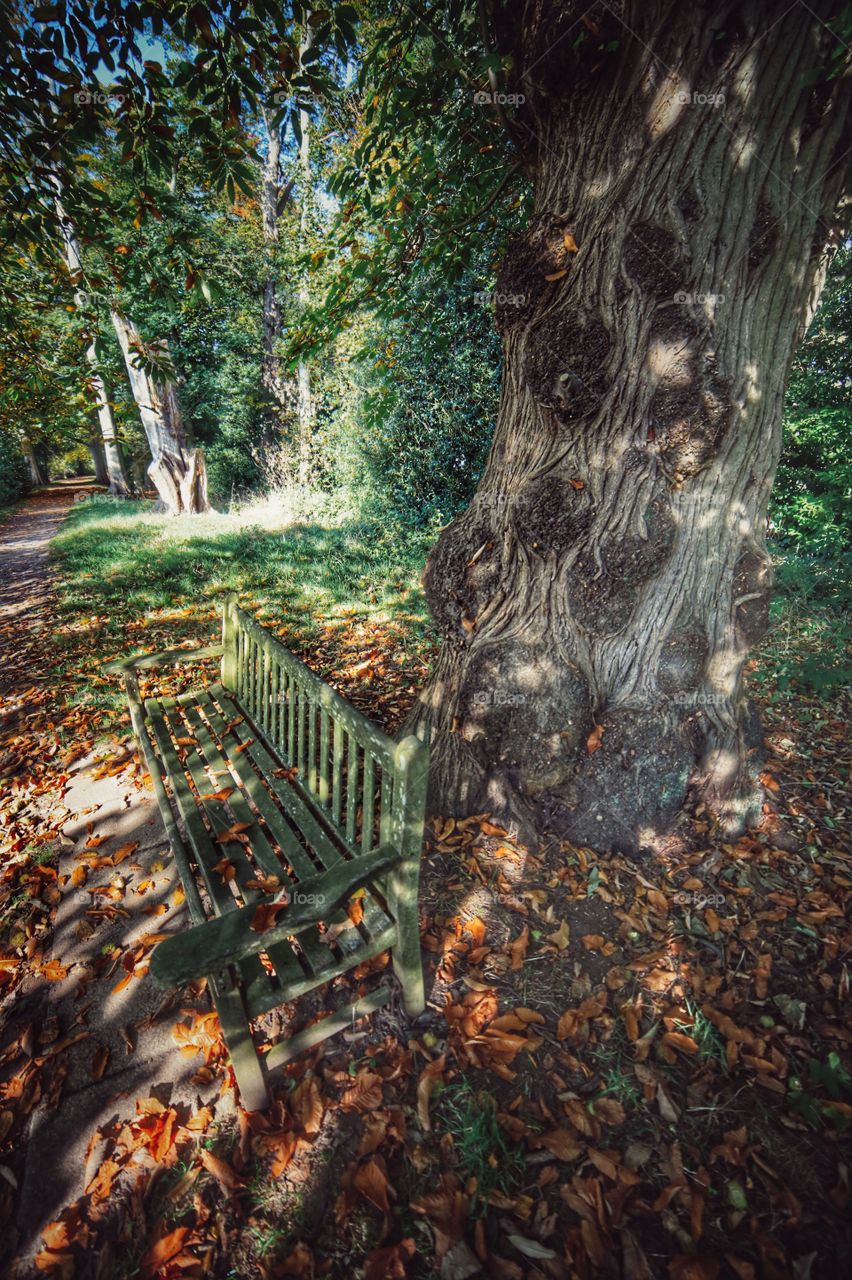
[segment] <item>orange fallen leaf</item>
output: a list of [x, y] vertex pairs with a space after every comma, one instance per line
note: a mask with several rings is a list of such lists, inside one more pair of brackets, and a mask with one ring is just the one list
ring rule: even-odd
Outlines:
[[442, 1075], [445, 1064], [445, 1055], [441, 1055], [428, 1064], [420, 1076], [417, 1087], [417, 1114], [422, 1129], [426, 1132], [431, 1131], [431, 1121], [429, 1113], [429, 1104], [432, 1094]]
[[388, 1198], [388, 1184], [386, 1175], [376, 1159], [371, 1159], [365, 1164], [360, 1166], [353, 1177], [353, 1185], [366, 1199], [382, 1212], [387, 1213], [391, 1210]]
[[521, 933], [514, 941], [510, 943], [508, 949], [511, 957], [510, 970], [516, 972], [522, 968], [529, 944], [529, 928], [525, 925]]
[[697, 1053], [699, 1047], [695, 1040], [687, 1034], [675, 1031], [671, 1031], [664, 1034], [661, 1038], [661, 1043], [668, 1045], [683, 1052], [691, 1055]]
[[587, 750], [590, 755], [595, 752], [601, 747], [601, 741], [604, 731], [604, 726], [596, 725], [594, 729], [587, 739]]
[[139, 841], [134, 841], [126, 843], [115, 850], [110, 859], [111, 865], [116, 866], [123, 862], [135, 852], [139, 847]]
[[241, 842], [238, 838], [255, 824], [251, 822], [237, 822], [216, 835], [216, 839], [220, 844], [224, 844], [234, 842]]
[[259, 903], [254, 911], [250, 925], [251, 931], [263, 933], [276, 923], [278, 915], [286, 908], [286, 902]]
[[157, 1239], [143, 1257], [140, 1266], [140, 1275], [146, 1280], [152, 1280], [165, 1266], [169, 1262], [182, 1252], [185, 1243], [190, 1232], [188, 1227], [179, 1227]]
[[204, 1167], [216, 1180], [224, 1192], [230, 1194], [238, 1187], [244, 1185], [244, 1181], [228, 1163], [207, 1149], [201, 1149], [201, 1160]]
[[566, 1161], [573, 1161], [583, 1154], [584, 1147], [577, 1139], [577, 1135], [565, 1128], [557, 1128], [535, 1137], [531, 1140], [530, 1145], [536, 1148], [543, 1148], [547, 1150], [558, 1159]]

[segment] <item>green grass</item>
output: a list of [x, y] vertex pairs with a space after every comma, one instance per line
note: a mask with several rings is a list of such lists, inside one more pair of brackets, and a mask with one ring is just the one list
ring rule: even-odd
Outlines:
[[[155, 513], [150, 502], [127, 502], [97, 496], [75, 505], [51, 549], [59, 586], [58, 647], [60, 656], [55, 675], [74, 680], [77, 699], [115, 710], [122, 700], [102, 681], [85, 682], [100, 661], [150, 646], [161, 647], [208, 638], [217, 633], [216, 606], [224, 592], [235, 591], [244, 607], [282, 637], [296, 652], [340, 640], [357, 624], [394, 627], [396, 652], [420, 654], [432, 635], [419, 580], [435, 531], [414, 532], [383, 528], [335, 514], [325, 502], [310, 521], [271, 501], [237, 513], [171, 518]], [[89, 655], [81, 665], [81, 650]]]
[[462, 1078], [441, 1093], [435, 1115], [439, 1128], [452, 1136], [455, 1155], [464, 1178], [475, 1178], [477, 1199], [482, 1202], [492, 1190], [498, 1189], [507, 1193], [524, 1178], [525, 1170], [523, 1150], [507, 1139], [496, 1117], [497, 1106], [494, 1098], [489, 1091], [476, 1092], [466, 1079]]
[[76, 505], [52, 548], [62, 579], [62, 607], [68, 612], [90, 611], [101, 615], [117, 609], [119, 616], [148, 614], [186, 604], [212, 604], [223, 591], [236, 590], [258, 611], [310, 638], [319, 623], [353, 610], [363, 616], [393, 620], [400, 617], [423, 630], [427, 619], [418, 580], [433, 535], [428, 531], [421, 538], [356, 522], [288, 523], [284, 513], [267, 506], [232, 515], [169, 518], [153, 513], [150, 503], [126, 502], [97, 497]]

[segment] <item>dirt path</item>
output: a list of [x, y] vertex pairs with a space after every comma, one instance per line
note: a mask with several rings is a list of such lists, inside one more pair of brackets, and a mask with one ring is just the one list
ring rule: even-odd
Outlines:
[[[171, 1032], [180, 1012], [179, 993], [166, 993], [139, 975], [126, 983], [126, 957], [148, 955], [151, 936], [180, 927], [185, 912], [154, 799], [120, 763], [127, 750], [101, 741], [76, 760], [73, 748], [88, 731], [71, 724], [60, 738], [28, 736], [35, 724], [68, 725], [69, 690], [54, 690], [50, 676], [51, 639], [57, 618], [48, 562], [49, 546], [75, 499], [93, 488], [77, 482], [53, 486], [31, 497], [0, 529], [0, 764], [10, 770], [2, 783], [5, 809], [0, 812], [0, 872], [13, 863], [28, 865], [27, 845], [15, 824], [24, 821], [33, 840], [49, 826], [58, 835], [51, 848], [58, 862], [54, 896], [46, 900], [56, 909], [49, 943], [39, 934], [23, 949], [25, 976], [0, 1003], [0, 1096], [23, 1098], [28, 1108], [14, 1128], [18, 1140], [0, 1154], [16, 1185], [14, 1224], [0, 1247], [0, 1272], [10, 1262], [15, 1276], [29, 1276], [43, 1228], [83, 1194], [103, 1155], [103, 1136], [137, 1116], [137, 1100], [156, 1097], [164, 1104], [195, 1104], [199, 1093], [190, 1080], [199, 1060], [181, 1055]], [[55, 784], [44, 786], [44, 756], [57, 750], [70, 761], [55, 772]]]
[[50, 598], [48, 568], [49, 542], [58, 531], [75, 499], [95, 491], [91, 483], [77, 480], [57, 483], [29, 497], [0, 527], [0, 694], [11, 692], [26, 673], [21, 648], [15, 642], [15, 623], [25, 619], [28, 630], [45, 625], [44, 612]]

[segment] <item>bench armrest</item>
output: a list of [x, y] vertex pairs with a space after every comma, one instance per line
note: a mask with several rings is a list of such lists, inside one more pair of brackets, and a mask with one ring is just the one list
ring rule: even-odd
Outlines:
[[[161, 942], [152, 952], [150, 972], [161, 985], [174, 987], [221, 970], [254, 953], [266, 951], [277, 943], [325, 919], [357, 889], [373, 878], [386, 872], [401, 861], [401, 853], [385, 845], [351, 861], [342, 862], [320, 875], [310, 877], [291, 886], [292, 891], [302, 900], [294, 904], [287, 901], [286, 894], [270, 895], [245, 907], [233, 910]], [[251, 927], [259, 906], [271, 905], [277, 901], [288, 902], [271, 927], [259, 932]]]
[[123, 675], [134, 671], [152, 669], [172, 663], [189, 663], [223, 655], [223, 647], [220, 643], [197, 649], [174, 649], [152, 654], [141, 654], [113, 661], [104, 665], [102, 669], [105, 673]]

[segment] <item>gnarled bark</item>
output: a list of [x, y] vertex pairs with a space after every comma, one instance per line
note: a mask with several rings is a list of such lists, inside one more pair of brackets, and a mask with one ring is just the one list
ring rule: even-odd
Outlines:
[[175, 385], [169, 381], [159, 384], [137, 361], [144, 349], [140, 335], [128, 318], [113, 308], [111, 313], [113, 324], [122, 350], [131, 387], [153, 457], [147, 472], [169, 514], [198, 514], [209, 510], [205, 461], [202, 449], [188, 449]]
[[549, 824], [580, 844], [633, 851], [673, 823], [692, 785], [733, 832], [759, 813], [753, 764], [760, 730], [742, 681], [745, 658], [767, 626], [773, 575], [764, 542], [766, 508], [780, 450], [782, 397], [792, 355], [815, 306], [827, 262], [825, 247], [843, 188], [840, 164], [849, 96], [840, 83], [813, 82], [807, 75], [825, 59], [825, 26], [804, 6], [775, 14], [758, 4], [627, 4], [621, 20], [609, 6], [583, 6], [597, 34], [574, 55], [568, 32], [582, 11], [575, 5], [533, 0], [506, 25], [518, 82], [507, 87], [527, 99], [516, 127], [529, 135], [535, 183], [535, 217], [509, 248], [498, 279], [496, 317], [506, 358], [502, 402], [490, 459], [473, 503], [441, 534], [423, 577], [427, 600], [445, 639], [437, 666], [413, 716], [413, 727], [432, 741], [432, 808], [447, 813], [498, 812], [529, 829]]

